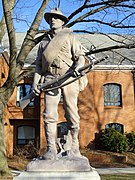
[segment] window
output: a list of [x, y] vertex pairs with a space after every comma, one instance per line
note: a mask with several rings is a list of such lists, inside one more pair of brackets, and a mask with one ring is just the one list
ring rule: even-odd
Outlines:
[[17, 140], [17, 145], [23, 145], [30, 144], [34, 144], [35, 140], [35, 127], [31, 126], [20, 126], [18, 127]]
[[[29, 84], [21, 84], [17, 86], [17, 106], [20, 106], [20, 100], [24, 97], [30, 93], [31, 89], [31, 85]], [[34, 106], [34, 98], [29, 104], [29, 106]]]
[[110, 123], [106, 125], [105, 128], [105, 129], [112, 128], [113, 128], [118, 131], [122, 133], [123, 134], [124, 133], [124, 129], [122, 124], [116, 123]]
[[2, 71], [2, 76], [0, 77], [5, 78], [5, 75]]
[[121, 85], [117, 84], [108, 83], [110, 84], [105, 84], [104, 87], [104, 106], [122, 106], [121, 91]]

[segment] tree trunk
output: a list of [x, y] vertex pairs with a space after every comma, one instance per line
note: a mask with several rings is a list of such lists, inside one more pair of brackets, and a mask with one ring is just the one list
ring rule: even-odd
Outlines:
[[4, 135], [4, 117], [5, 109], [7, 105], [8, 101], [12, 94], [14, 88], [13, 83], [11, 86], [11, 84], [8, 86], [0, 88], [0, 176], [11, 176], [11, 173], [8, 167], [6, 152], [5, 138]]
[[11, 174], [8, 168], [6, 153], [5, 141], [4, 134], [4, 118], [3, 120], [4, 115], [4, 111], [5, 107], [4, 104], [6, 104], [5, 101], [3, 105], [3, 100], [2, 102], [0, 98], [0, 176], [7, 176], [11, 175]]

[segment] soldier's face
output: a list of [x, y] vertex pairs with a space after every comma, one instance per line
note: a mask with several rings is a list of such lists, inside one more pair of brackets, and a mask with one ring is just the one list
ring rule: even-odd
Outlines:
[[50, 17], [49, 21], [50, 27], [52, 29], [57, 29], [61, 28], [64, 24], [64, 21], [63, 21], [57, 17], [55, 16], [51, 17]]

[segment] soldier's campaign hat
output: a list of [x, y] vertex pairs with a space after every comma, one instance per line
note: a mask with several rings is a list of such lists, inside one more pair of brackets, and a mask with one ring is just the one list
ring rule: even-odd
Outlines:
[[49, 24], [49, 18], [55, 16], [59, 18], [65, 22], [65, 24], [68, 23], [69, 19], [65, 16], [63, 14], [58, 8], [54, 8], [56, 9], [53, 9], [49, 12], [44, 14], [44, 17], [47, 23]]

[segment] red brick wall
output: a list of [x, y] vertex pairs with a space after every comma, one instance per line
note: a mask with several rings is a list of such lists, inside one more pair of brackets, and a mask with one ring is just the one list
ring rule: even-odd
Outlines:
[[[99, 130], [104, 129], [106, 124], [114, 122], [120, 123], [124, 125], [124, 132], [129, 132], [133, 130], [135, 131], [135, 121], [134, 88], [133, 77], [131, 71], [124, 70], [124, 71], [120, 70], [110, 71], [102, 71], [96, 70], [98, 71], [91, 71], [88, 75], [89, 82], [86, 88], [83, 92], [80, 92], [78, 103], [80, 118], [80, 132], [79, 136], [80, 144], [81, 148], [84, 148], [90, 144], [95, 138], [95, 133], [101, 131]], [[7, 150], [12, 155], [12, 145], [13, 128], [10, 124], [8, 120], [13, 118], [19, 119], [23, 118], [23, 113], [21, 109], [15, 107], [16, 99], [16, 89], [10, 100], [8, 108], [5, 114], [5, 121], [7, 124], [5, 127], [5, 134], [6, 138]], [[122, 107], [104, 107], [104, 92], [103, 85], [107, 83], [116, 83], [121, 84], [122, 88]], [[40, 123], [40, 146], [41, 150], [45, 148], [46, 142], [44, 134], [44, 120], [43, 116], [44, 106], [44, 95], [42, 92], [40, 99], [40, 109], [39, 113]], [[65, 121], [64, 116], [63, 108], [61, 103], [58, 108], [59, 114], [59, 122]], [[35, 118], [36, 108], [33, 113], [33, 117]], [[31, 115], [32, 117], [32, 112]]]
[[[133, 78], [131, 72], [132, 71], [94, 71], [91, 73], [89, 73], [89, 83], [86, 89], [80, 96], [79, 106], [81, 121], [80, 140], [80, 144], [82, 148], [89, 144], [94, 138], [95, 137], [95, 133], [102, 129], [104, 129], [106, 124], [114, 122], [123, 124], [124, 126], [124, 132], [129, 132], [133, 130], [135, 130], [135, 113], [134, 108], [135, 110], [134, 99], [134, 89]], [[107, 83], [116, 83], [121, 84], [122, 88], [122, 107], [104, 107], [104, 96], [103, 85]], [[84, 101], [85, 103], [83, 107], [83, 105]], [[80, 109], [81, 106], [81, 111]]]

